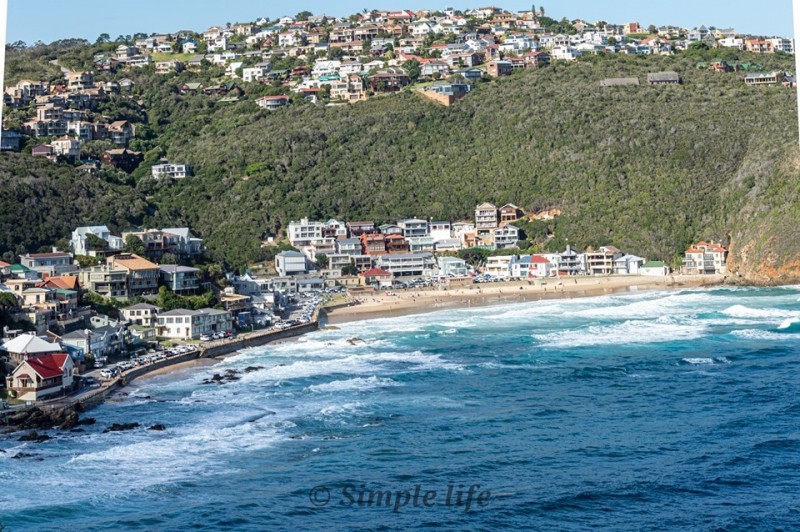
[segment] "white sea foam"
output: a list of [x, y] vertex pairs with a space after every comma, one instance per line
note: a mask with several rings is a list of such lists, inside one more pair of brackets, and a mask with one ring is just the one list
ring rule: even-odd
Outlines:
[[740, 304], [736, 304], [722, 311], [723, 314], [733, 317], [738, 318], [771, 319], [779, 319], [796, 318], [800, 317], [800, 311], [785, 310], [779, 309], [773, 309], [751, 308]]
[[714, 358], [682, 358], [682, 362], [692, 365], [714, 365]]
[[731, 335], [741, 338], [756, 340], [784, 341], [797, 339], [799, 336], [789, 334], [757, 329], [746, 329], [744, 330], [737, 330], [731, 331]]
[[598, 345], [625, 344], [642, 344], [668, 342], [679, 340], [689, 340], [701, 337], [706, 332], [706, 326], [700, 322], [694, 323], [678, 323], [668, 318], [661, 318], [654, 321], [630, 320], [617, 324], [565, 330], [557, 332], [533, 335], [534, 339], [542, 346], [555, 348], [582, 347]]
[[793, 324], [800, 323], [800, 318], [788, 318], [782, 322], [778, 327], [778, 329], [782, 329], [781, 330], [790, 328]]
[[325, 393], [351, 391], [362, 391], [376, 388], [398, 386], [401, 384], [388, 378], [380, 378], [373, 376], [366, 378], [360, 377], [351, 379], [334, 381], [326, 383], [309, 386], [308, 390], [312, 392], [321, 393]]

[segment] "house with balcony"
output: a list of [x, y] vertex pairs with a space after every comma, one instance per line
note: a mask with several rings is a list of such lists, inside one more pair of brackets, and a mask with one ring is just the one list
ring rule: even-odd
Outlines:
[[130, 140], [132, 140], [135, 136], [135, 127], [132, 123], [122, 120], [124, 121], [116, 121], [110, 124], [107, 129], [109, 140], [114, 144], [120, 146], [127, 146]]
[[260, 107], [267, 110], [272, 111], [276, 110], [280, 108], [289, 104], [289, 97], [285, 95], [272, 95], [270, 96], [265, 96], [261, 97], [256, 100], [256, 104]]
[[160, 265], [159, 268], [162, 283], [173, 292], [180, 295], [195, 294], [199, 288], [199, 281], [198, 276], [200, 269], [196, 268], [178, 265]]
[[408, 250], [412, 253], [427, 252], [431, 252], [435, 251], [436, 245], [436, 241], [433, 237], [427, 236], [422, 236], [418, 237], [410, 237], [407, 239]]
[[464, 260], [454, 257], [439, 256], [437, 260], [439, 271], [439, 275], [443, 277], [464, 277], [468, 276], [470, 272], [470, 268]]
[[613, 246], [603, 246], [596, 250], [587, 250], [584, 255], [584, 259], [587, 275], [611, 275], [615, 273], [615, 262], [624, 255], [620, 250]]
[[57, 276], [77, 272], [79, 268], [74, 262], [72, 256], [67, 253], [54, 251], [50, 253], [41, 253], [21, 255], [20, 260], [21, 265], [37, 272], [42, 276]]
[[492, 239], [496, 248], [501, 249], [516, 247], [518, 246], [520, 229], [512, 225], [506, 225], [494, 229], [492, 233]]
[[378, 233], [363, 233], [360, 238], [362, 246], [362, 253], [371, 256], [387, 255], [385, 235]]
[[70, 241], [70, 245], [72, 252], [76, 255], [95, 256], [99, 250], [94, 248], [89, 242], [91, 235], [105, 242], [107, 250], [115, 251], [123, 249], [124, 243], [121, 237], [112, 235], [110, 229], [104, 224], [99, 226], [89, 226], [79, 227], [74, 230]]
[[475, 214], [475, 229], [477, 236], [485, 237], [486, 236], [490, 236], [499, 225], [498, 210], [496, 206], [490, 203], [482, 203], [476, 207]]
[[492, 256], [488, 257], [485, 269], [485, 273], [494, 278], [506, 279], [511, 277], [511, 266], [516, 258], [514, 255], [505, 255], [503, 256]]
[[118, 299], [128, 299], [128, 272], [126, 269], [116, 268], [107, 264], [104, 264], [82, 269], [78, 274], [81, 286], [89, 292], [98, 294], [104, 297]]
[[338, 254], [350, 256], [355, 255], [362, 255], [362, 247], [361, 240], [357, 238], [344, 238], [336, 241], [337, 252]]
[[74, 364], [70, 355], [63, 353], [55, 353], [27, 360], [21, 363], [7, 379], [7, 387], [9, 391], [13, 392], [18, 400], [25, 401], [35, 401], [63, 395], [73, 389], [73, 380]]
[[182, 179], [190, 176], [192, 171], [190, 166], [187, 164], [176, 164], [164, 163], [162, 164], [151, 166], [151, 174], [153, 178], [157, 180], [162, 179]]
[[412, 277], [430, 276], [437, 265], [432, 253], [425, 252], [423, 253], [416, 253], [385, 255], [378, 256], [375, 262], [376, 267], [390, 272], [396, 277]]
[[373, 268], [366, 271], [359, 273], [359, 277], [362, 279], [365, 286], [370, 286], [382, 288], [391, 288], [393, 284], [394, 276], [391, 272], [377, 268]]
[[399, 221], [397, 225], [403, 230], [403, 235], [406, 239], [411, 238], [425, 237], [429, 235], [429, 226], [427, 220], [417, 219], [407, 219]]
[[71, 92], [76, 92], [86, 90], [94, 87], [94, 77], [92, 72], [70, 72], [66, 75], [67, 89]]
[[384, 235], [385, 246], [388, 253], [408, 253], [410, 250], [410, 243], [408, 239], [404, 238], [402, 234], [392, 233], [393, 234]]
[[135, 254], [120, 254], [107, 258], [107, 266], [114, 270], [123, 270], [127, 272], [127, 289], [129, 297], [136, 297], [156, 294], [158, 290], [158, 284], [160, 276], [159, 266]]
[[565, 251], [558, 255], [558, 259], [557, 272], [559, 276], [570, 276], [585, 274], [585, 268], [583, 260], [583, 254], [579, 254], [568, 245]]
[[212, 309], [191, 310], [183, 309], [176, 309], [159, 314], [156, 330], [159, 337], [175, 339], [197, 339], [201, 336], [230, 331], [232, 327], [232, 316], [230, 312]]
[[126, 321], [134, 325], [150, 328], [152, 328], [156, 326], [158, 314], [163, 310], [159, 307], [145, 303], [138, 304], [121, 309], [122, 315]]
[[700, 241], [686, 250], [683, 262], [682, 273], [686, 275], [701, 275], [726, 274], [727, 249], [720, 244], [712, 242]]
[[119, 169], [127, 173], [133, 172], [143, 160], [142, 153], [130, 150], [125, 148], [107, 150], [103, 154], [101, 160], [103, 164]]
[[310, 246], [314, 241], [323, 239], [323, 231], [325, 228], [325, 223], [317, 221], [311, 221], [307, 218], [302, 218], [299, 222], [295, 221], [291, 221], [288, 225], [287, 230], [287, 236], [290, 242], [293, 247], [298, 247]]

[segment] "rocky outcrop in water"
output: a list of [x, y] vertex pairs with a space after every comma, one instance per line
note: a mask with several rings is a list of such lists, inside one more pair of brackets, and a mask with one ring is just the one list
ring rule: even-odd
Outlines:
[[110, 426], [103, 431], [103, 433], [126, 431], [133, 430], [140, 427], [140, 424], [136, 422], [132, 423], [115, 423]]
[[162, 424], [155, 424], [149, 427], [148, 426], [148, 430], [155, 431], [162, 431], [166, 430], [166, 426]]
[[76, 407], [68, 407], [44, 410], [39, 408], [34, 407], [10, 415], [0, 420], [0, 426], [8, 427], [9, 431], [58, 428], [64, 430], [71, 429], [79, 423], [78, 413]]
[[32, 431], [18, 438], [18, 441], [23, 442], [30, 442], [39, 443], [50, 440], [52, 438], [46, 434], [40, 434], [35, 431]]
[[[229, 369], [223, 374], [216, 373], [209, 379], [205, 379], [200, 383], [204, 385], [215, 384], [223, 384], [229, 382], [235, 381], [240, 379], [239, 371], [234, 369]], [[246, 373], [260, 369], [264, 369], [261, 367], [251, 367], [244, 369]]]

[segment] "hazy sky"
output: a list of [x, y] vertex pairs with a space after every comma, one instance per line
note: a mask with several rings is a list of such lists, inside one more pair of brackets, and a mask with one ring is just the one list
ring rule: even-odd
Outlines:
[[[260, 17], [274, 18], [307, 10], [314, 13], [341, 16], [365, 9], [440, 9], [451, 5], [458, 9], [492, 5], [488, 2], [462, 4], [454, 1], [424, 0], [372, 0], [339, 0], [335, 2], [316, 0], [300, 0], [288, 2], [249, 0], [137, 0], [133, 2], [115, 2], [107, 0], [75, 0], [61, 1], [9, 0], [8, 41], [46, 42], [69, 37], [81, 37], [94, 41], [100, 33], [109, 33], [112, 39], [121, 34], [171, 32], [183, 29], [204, 30], [213, 25], [253, 20]], [[544, 6], [547, 15], [556, 18], [581, 18], [591, 21], [601, 19], [619, 23], [638, 21], [646, 26], [670, 24], [688, 27], [700, 26], [733, 27], [744, 33], [787, 36], [792, 33], [791, 0], [766, 0], [759, 2], [739, 0], [670, 0], [665, 2], [622, 0], [558, 0], [558, 2], [534, 2], [537, 7]], [[530, 9], [531, 3], [513, 0], [493, 4], [514, 11]]]

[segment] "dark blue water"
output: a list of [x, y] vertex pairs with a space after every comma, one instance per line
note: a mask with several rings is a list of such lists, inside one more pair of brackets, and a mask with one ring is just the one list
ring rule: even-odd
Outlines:
[[[8, 530], [83, 529], [183, 530], [187, 528], [240, 529], [402, 528], [489, 529], [516, 527], [551, 529], [790, 529], [799, 526], [800, 460], [800, 288], [718, 289], [539, 302], [355, 323], [307, 336], [297, 342], [250, 351], [212, 368], [198, 368], [133, 384], [128, 399], [90, 411], [98, 422], [83, 433], [63, 433], [41, 445], [0, 439], [0, 521]], [[201, 385], [213, 372], [261, 366], [237, 381], [222, 385]], [[167, 424], [167, 430], [101, 434], [110, 423]]]

